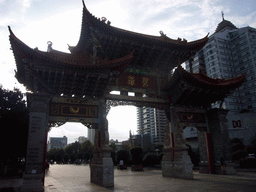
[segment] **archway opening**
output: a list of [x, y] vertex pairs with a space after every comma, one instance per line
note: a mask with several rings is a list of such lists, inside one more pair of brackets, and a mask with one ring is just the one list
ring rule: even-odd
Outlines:
[[46, 159], [49, 163], [54, 164], [54, 163], [61, 164], [79, 164], [86, 163], [91, 160], [92, 156], [92, 152], [93, 144], [90, 140], [89, 134], [90, 134], [89, 130], [86, 126], [81, 123], [74, 123], [68, 122], [61, 126], [57, 127], [52, 127], [48, 134], [47, 151], [47, 155]]
[[129, 139], [130, 130], [132, 134], [136, 134], [137, 130], [137, 110], [135, 106], [131, 106], [125, 105], [127, 106], [117, 106], [113, 107], [111, 106], [110, 110], [107, 116], [108, 121], [109, 135], [109, 139], [118, 140], [119, 142], [124, 141]]
[[192, 164], [195, 166], [199, 166], [200, 160], [199, 148], [198, 135], [198, 131], [196, 127], [188, 126], [190, 127], [186, 127], [183, 131], [183, 136], [186, 142], [186, 144], [189, 148], [188, 151], [188, 155], [190, 156]]

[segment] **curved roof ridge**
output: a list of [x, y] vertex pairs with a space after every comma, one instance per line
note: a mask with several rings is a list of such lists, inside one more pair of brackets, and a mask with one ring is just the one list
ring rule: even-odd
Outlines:
[[[160, 36], [144, 34], [123, 29], [116, 27], [110, 25], [110, 22], [105, 19], [103, 20], [92, 15], [84, 4], [83, 11], [83, 16], [82, 27], [79, 41], [77, 45], [77, 46], [73, 47], [70, 46], [71, 50], [75, 52], [76, 47], [79, 46], [82, 42], [85, 37], [83, 37], [83, 34], [87, 33], [91, 30], [93, 30], [92, 27], [94, 28], [101, 29], [107, 32], [108, 33], [117, 33], [117, 32], [121, 33], [120, 36], [125, 35], [131, 35], [135, 37], [142, 38], [150, 39], [151, 40], [155, 40], [159, 42], [163, 42], [172, 44], [181, 45], [186, 45], [190, 46], [197, 43], [207, 41], [208, 39], [208, 34], [204, 37], [201, 39], [195, 41], [187, 42], [187, 40], [183, 38], [184, 39], [179, 38], [176, 40], [168, 37], [162, 32], [160, 32]], [[87, 22], [87, 27], [85, 26], [86, 24]]]
[[[69, 65], [76, 65], [87, 68], [114, 68], [118, 67], [122, 70], [127, 67], [129, 63], [133, 58], [134, 49], [131, 53], [123, 57], [111, 60], [105, 59], [97, 59], [97, 61], [94, 65], [92, 61], [92, 56], [88, 53], [84, 53], [84, 55], [78, 54], [72, 54], [59, 51], [47, 52], [41, 51], [37, 49], [33, 49], [27, 45], [15, 36], [10, 27], [11, 26], [8, 26], [10, 33], [10, 37], [11, 45], [13, 49], [13, 51], [17, 52], [25, 58], [29, 58], [31, 52], [35, 57], [37, 54], [38, 58], [45, 59], [50, 59], [55, 62], [60, 62]], [[19, 48], [20, 45], [23, 49]]]

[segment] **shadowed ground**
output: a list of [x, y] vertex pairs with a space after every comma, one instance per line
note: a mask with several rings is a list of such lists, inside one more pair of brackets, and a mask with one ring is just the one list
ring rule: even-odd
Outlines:
[[204, 191], [211, 192], [227, 192], [251, 192], [256, 191], [256, 172], [240, 172], [236, 175], [221, 175], [199, 174], [198, 172], [194, 172], [194, 180], [187, 180], [162, 177], [162, 170], [146, 169], [142, 172], [131, 172], [130, 169], [121, 171], [121, 170], [114, 169], [115, 179], [115, 187], [111, 188], [104, 188], [91, 183], [90, 182], [90, 170], [89, 165], [56, 165], [51, 165], [51, 166], [46, 176], [45, 183], [45, 192], [68, 192], [97, 191], [170, 191], [177, 192], [175, 191], [196, 192]]

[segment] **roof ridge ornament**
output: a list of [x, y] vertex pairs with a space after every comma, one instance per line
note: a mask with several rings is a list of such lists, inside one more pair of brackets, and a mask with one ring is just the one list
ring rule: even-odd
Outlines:
[[224, 12], [223, 11], [221, 12], [222, 16], [222, 20], [224, 21], [225, 20], [224, 17]]
[[160, 35], [162, 36], [166, 36], [166, 33], [165, 35], [163, 31], [159, 31]]
[[47, 52], [51, 52], [53, 49], [52, 48], [52, 44], [54, 44], [50, 41], [47, 42], [48, 45]]

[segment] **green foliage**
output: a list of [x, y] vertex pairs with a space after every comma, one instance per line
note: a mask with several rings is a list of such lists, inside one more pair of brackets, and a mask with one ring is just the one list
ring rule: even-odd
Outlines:
[[240, 159], [240, 168], [256, 168], [256, 159], [254, 158], [242, 158], [244, 159]]
[[232, 159], [233, 161], [237, 161], [241, 159], [246, 157], [247, 155], [247, 154], [246, 150], [238, 150], [232, 153]]
[[111, 149], [112, 147], [113, 152], [116, 152], [117, 148], [118, 147], [114, 144], [116, 143], [112, 143], [108, 146], [110, 146]]
[[253, 147], [256, 148], [256, 132], [251, 138], [251, 142]]
[[24, 96], [18, 89], [10, 90], [3, 89], [1, 85], [0, 86], [0, 141], [0, 145], [1, 157], [5, 164], [9, 158], [10, 162], [16, 163], [18, 158], [26, 157], [27, 142], [29, 122], [29, 118], [28, 111], [25, 100], [24, 101]]
[[71, 163], [74, 163], [77, 158], [77, 155], [73, 153], [70, 155], [70, 159]]
[[68, 163], [69, 159], [69, 155], [68, 154], [64, 154], [63, 158], [63, 162], [64, 164]]
[[116, 152], [112, 151], [111, 153], [111, 157], [113, 161], [114, 164], [117, 164], [116, 156]]
[[125, 150], [119, 150], [116, 155], [117, 155], [117, 163], [121, 161], [119, 160], [123, 160], [124, 162], [124, 164], [128, 164], [130, 157], [129, 151]]
[[198, 166], [200, 162], [200, 159], [199, 148], [196, 149], [192, 149], [190, 145], [186, 144], [189, 148], [188, 150], [188, 154], [190, 157], [191, 161], [194, 166]]
[[79, 142], [75, 142], [75, 143], [70, 144], [64, 149], [65, 153], [66, 153], [70, 155], [74, 153], [76, 154], [80, 151], [78, 150], [81, 149], [81, 146]]
[[158, 155], [156, 154], [149, 153], [147, 154], [143, 157], [143, 166], [147, 167], [151, 166], [149, 167], [154, 167], [156, 165], [161, 163], [161, 162]]
[[234, 138], [230, 140], [231, 145], [232, 153], [231, 157], [233, 161], [237, 161], [241, 159], [246, 157], [247, 155], [247, 151], [246, 153], [245, 147], [242, 140], [238, 138]]
[[126, 150], [129, 151], [130, 147], [130, 145], [129, 144], [126, 144], [122, 145], [122, 150]]
[[132, 164], [137, 165], [142, 164], [143, 154], [143, 149], [140, 147], [137, 147], [130, 149], [130, 152], [132, 160]]
[[84, 142], [81, 146], [81, 152], [86, 153], [86, 152], [91, 153], [92, 153], [92, 151], [94, 147], [92, 143], [88, 140]]
[[73, 162], [74, 164], [75, 160], [79, 159], [87, 161], [92, 158], [92, 152], [93, 146], [91, 142], [89, 141], [85, 141], [82, 145], [78, 142], [73, 143], [68, 145], [64, 150], [62, 149], [51, 149], [51, 150], [47, 152], [47, 159], [50, 160], [56, 161], [57, 163], [59, 162], [68, 163], [70, 158], [72, 164]]
[[28, 111], [25, 100], [24, 101], [24, 96], [19, 89], [15, 88], [13, 89], [15, 90], [7, 90], [2, 88], [2, 85], [0, 85], [0, 108], [1, 112], [5, 111], [7, 112], [14, 111], [18, 111], [23, 112]]

